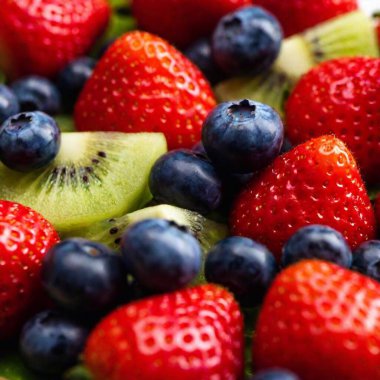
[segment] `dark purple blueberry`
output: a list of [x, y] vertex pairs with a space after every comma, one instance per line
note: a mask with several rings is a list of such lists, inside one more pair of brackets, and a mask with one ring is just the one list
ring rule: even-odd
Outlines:
[[208, 156], [216, 166], [228, 172], [241, 174], [254, 172], [262, 169], [269, 165], [279, 154], [283, 143], [284, 135], [284, 128], [280, 116], [270, 107], [261, 103], [249, 100], [236, 101], [221, 103], [209, 114], [205, 121], [202, 132], [202, 138], [203, 144]]
[[251, 380], [300, 380], [298, 376], [291, 372], [287, 370], [283, 369], [266, 369], [268, 370], [264, 370], [257, 372], [253, 377], [252, 375]]
[[352, 263], [352, 253], [345, 239], [341, 233], [330, 227], [322, 225], [311, 225], [302, 228], [297, 231], [284, 246], [282, 257], [282, 265], [285, 267], [293, 264], [301, 260], [308, 259], [318, 259], [332, 262], [343, 267], [350, 268]]
[[61, 137], [60, 130], [56, 122], [53, 118], [42, 112], [37, 111], [35, 112], [28, 112], [15, 115], [7, 119], [0, 128], [0, 159], [5, 165], [14, 170], [25, 172], [31, 171], [45, 166], [51, 163], [57, 155], [60, 147]]
[[56, 86], [49, 80], [45, 78], [37, 76], [29, 76], [12, 83], [11, 87], [19, 101], [21, 109], [21, 111], [41, 111], [50, 115], [58, 114], [61, 108], [61, 99], [60, 94]]
[[85, 84], [92, 74], [97, 62], [93, 58], [87, 57], [81, 57], [71, 62], [59, 73], [57, 83], [62, 96], [64, 106], [67, 111], [72, 111], [77, 99]]
[[216, 244], [207, 255], [205, 267], [205, 274], [207, 281], [222, 285], [230, 290], [244, 306], [254, 306], [261, 302], [273, 280], [277, 273], [277, 266], [276, 261], [272, 253], [264, 246], [250, 239], [243, 237], [229, 237]]
[[196, 276], [201, 269], [202, 254], [200, 245], [196, 238], [184, 228], [179, 226], [172, 222], [160, 219], [148, 219], [132, 225], [124, 234], [121, 242], [122, 254], [128, 268], [130, 268], [133, 275], [140, 284], [144, 287], [155, 292], [165, 292], [179, 289], [190, 283]]
[[22, 331], [20, 338], [20, 351], [25, 362], [30, 368], [43, 374], [60, 374], [72, 366], [78, 361], [85, 344], [89, 331], [80, 324], [62, 315], [57, 312], [48, 310], [39, 313], [26, 323]]
[[185, 55], [200, 69], [212, 85], [214, 85], [222, 80], [223, 80], [223, 74], [220, 69], [217, 65], [213, 57], [211, 45], [211, 40], [204, 38], [199, 40], [185, 50]]
[[368, 241], [360, 245], [353, 253], [353, 262], [352, 269], [359, 272], [380, 282], [380, 241], [376, 240], [371, 240], [373, 241]]
[[60, 306], [68, 311], [80, 314], [86, 312], [102, 313], [115, 306], [120, 296], [127, 291], [126, 273], [121, 257], [102, 244], [79, 238], [71, 238], [63, 241], [52, 247], [44, 257], [42, 271], [42, 282], [50, 297]]
[[12, 90], [8, 87], [2, 84], [0, 84], [0, 125], [7, 119], [12, 116], [19, 113], [20, 111], [20, 106], [17, 98]]
[[205, 158], [189, 150], [182, 149], [170, 152], [164, 155], [156, 162], [151, 171], [149, 183], [151, 191], [155, 199], [161, 202], [203, 213], [207, 213], [217, 209], [220, 204], [222, 196], [222, 186], [221, 181], [213, 165]]
[[255, 75], [261, 74], [269, 69], [277, 58], [280, 51], [283, 36], [281, 27], [277, 19], [268, 12], [259, 7], [250, 6], [242, 8], [223, 17], [219, 22], [213, 34], [212, 43], [213, 56], [217, 64], [226, 74], [235, 75], [242, 75], [246, 74]]

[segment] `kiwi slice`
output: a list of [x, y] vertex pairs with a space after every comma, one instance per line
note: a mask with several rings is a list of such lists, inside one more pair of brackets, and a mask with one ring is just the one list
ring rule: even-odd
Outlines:
[[77, 230], [71, 231], [63, 237], [78, 236], [91, 240], [100, 242], [108, 246], [114, 250], [119, 250], [121, 237], [123, 233], [130, 225], [139, 221], [151, 218], [157, 218], [172, 221], [181, 226], [187, 227], [199, 240], [203, 250], [207, 252], [218, 241], [226, 237], [228, 233], [228, 228], [223, 224], [208, 219], [196, 212], [164, 204], [146, 208], [130, 213], [118, 218], [110, 218]]
[[63, 115], [58, 115], [54, 117], [60, 128], [61, 132], [74, 132], [75, 130], [75, 126], [74, 121], [72, 117], [68, 115], [65, 115], [61, 114]]
[[47, 380], [46, 378], [39, 375], [36, 375], [32, 372], [24, 365], [22, 360], [20, 356], [16, 353], [16, 349], [9, 352], [5, 352], [5, 349], [4, 352], [1, 352], [0, 365], [0, 380]]
[[271, 70], [259, 76], [234, 78], [225, 81], [216, 86], [215, 91], [216, 95], [220, 101], [236, 100], [246, 98], [256, 100], [270, 105], [283, 116], [284, 110], [284, 104], [289, 94], [300, 77], [316, 65], [324, 61], [336, 58], [362, 55], [377, 57], [379, 54], [372, 20], [360, 11], [355, 11], [325, 22], [307, 30], [301, 34], [296, 35], [284, 40], [279, 56]]
[[[72, 237], [82, 237], [94, 241], [101, 242], [116, 251], [120, 251], [120, 243], [123, 232], [128, 228], [128, 226], [139, 221], [151, 218], [157, 218], [172, 221], [187, 228], [199, 240], [204, 254], [203, 258], [203, 262], [208, 252], [218, 241], [223, 239], [228, 236], [228, 229], [226, 225], [210, 220], [195, 212], [165, 204], [146, 208], [130, 213], [119, 218], [113, 218], [102, 221], [81, 229], [76, 230], [64, 235], [63, 238]], [[205, 282], [203, 269], [192, 283], [197, 284]]]
[[61, 232], [84, 227], [107, 218], [117, 217], [137, 209], [149, 199], [148, 182], [149, 173], [154, 163], [166, 150], [166, 140], [162, 133], [142, 133], [130, 134], [111, 132], [74, 132], [72, 133], [63, 133], [61, 148], [57, 157], [50, 166], [28, 173], [19, 173], [0, 165], [0, 199], [10, 200], [24, 204], [38, 211], [50, 221]]

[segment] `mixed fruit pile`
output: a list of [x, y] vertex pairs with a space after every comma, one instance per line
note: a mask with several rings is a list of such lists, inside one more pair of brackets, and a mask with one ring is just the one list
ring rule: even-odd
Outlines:
[[364, 12], [356, 0], [96, 0], [3, 0], [0, 9], [0, 380], [26, 380], [380, 380], [380, 239], [380, 112], [380, 18]]

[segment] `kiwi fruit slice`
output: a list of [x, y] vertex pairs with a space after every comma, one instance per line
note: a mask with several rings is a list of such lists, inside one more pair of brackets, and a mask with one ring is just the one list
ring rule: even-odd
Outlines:
[[64, 237], [77, 236], [102, 243], [117, 251], [120, 249], [120, 243], [123, 232], [132, 224], [145, 219], [156, 218], [172, 221], [181, 226], [187, 227], [192, 234], [199, 240], [203, 250], [207, 252], [218, 241], [224, 238], [228, 235], [228, 229], [226, 225], [210, 220], [201, 215], [196, 212], [164, 204], [149, 207], [130, 213], [118, 218], [112, 218], [101, 221], [80, 229], [71, 231], [69, 234], [65, 234]]
[[36, 375], [32, 372], [24, 365], [22, 360], [20, 356], [16, 353], [16, 349], [9, 352], [5, 352], [5, 348], [3, 353], [1, 351], [0, 368], [0, 380], [43, 380], [43, 379], [47, 380], [46, 378], [39, 375]]
[[63, 115], [58, 115], [54, 117], [62, 133], [63, 132], [74, 132], [75, 130], [75, 126], [74, 121], [72, 117], [68, 115], [65, 115], [61, 114]]
[[38, 211], [46, 218], [61, 232], [84, 227], [107, 218], [117, 217], [137, 209], [149, 199], [148, 179], [151, 168], [155, 162], [167, 149], [165, 137], [160, 133], [143, 133], [129, 134], [113, 132], [75, 132], [71, 133], [63, 133], [61, 147], [57, 157], [50, 166], [28, 173], [20, 173], [9, 169], [0, 164], [0, 199], [14, 201], [28, 206]]
[[269, 104], [283, 116], [285, 102], [292, 89], [302, 75], [321, 62], [339, 57], [360, 56], [360, 55], [377, 57], [379, 53], [376, 40], [376, 36], [372, 20], [361, 11], [357, 11], [340, 16], [309, 29], [302, 33], [284, 40], [280, 54], [273, 67], [267, 72], [259, 76], [234, 78], [225, 81], [216, 86], [215, 91], [217, 98], [221, 101], [235, 100], [247, 98]]
[[[203, 261], [211, 248], [219, 241], [228, 236], [228, 229], [226, 225], [210, 220], [201, 215], [196, 212], [169, 205], [163, 204], [142, 209], [125, 215], [119, 218], [111, 218], [91, 225], [86, 228], [79, 229], [63, 236], [64, 238], [71, 237], [82, 237], [94, 241], [100, 242], [108, 246], [115, 251], [119, 251], [122, 234], [130, 225], [139, 221], [152, 218], [157, 218], [172, 221], [181, 226], [185, 227], [199, 240], [204, 254]], [[204, 272], [202, 269], [198, 276], [193, 282], [193, 284], [205, 283]]]

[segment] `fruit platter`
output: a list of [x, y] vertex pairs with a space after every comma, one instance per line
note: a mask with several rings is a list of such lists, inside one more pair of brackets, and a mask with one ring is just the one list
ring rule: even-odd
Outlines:
[[0, 17], [0, 380], [380, 380], [380, 0], [1, 0]]

